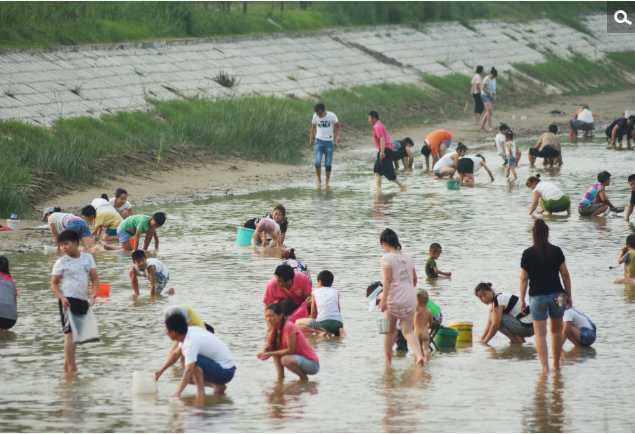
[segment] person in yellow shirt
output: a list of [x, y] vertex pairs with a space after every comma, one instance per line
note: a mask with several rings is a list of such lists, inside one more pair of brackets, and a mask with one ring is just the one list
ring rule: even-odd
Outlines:
[[626, 241], [626, 245], [621, 249], [620, 253], [620, 257], [618, 260], [618, 264], [624, 264], [625, 275], [623, 279], [616, 279], [612, 281], [612, 283], [625, 284], [635, 284], [635, 234], [627, 235]]
[[123, 219], [119, 213], [115, 209], [97, 210], [91, 205], [87, 205], [82, 210], [82, 214], [87, 222], [94, 221], [93, 225], [94, 227], [92, 234], [95, 240], [99, 239], [104, 229], [105, 229], [105, 233], [103, 236], [103, 241], [118, 241], [117, 230]]

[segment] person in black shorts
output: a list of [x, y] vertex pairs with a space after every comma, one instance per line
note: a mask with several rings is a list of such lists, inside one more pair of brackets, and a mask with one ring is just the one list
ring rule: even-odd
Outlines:
[[622, 148], [622, 141], [624, 134], [627, 138], [627, 147], [630, 147], [631, 143], [631, 139], [635, 140], [635, 116], [629, 116], [629, 118], [619, 118], [606, 128], [605, 133], [609, 147], [610, 145], [614, 150], [616, 139], [618, 143], [618, 147]]
[[[395, 170], [399, 169], [399, 160], [402, 160], [405, 169], [413, 169], [414, 157], [411, 151], [411, 147], [415, 145], [412, 140], [408, 136], [406, 138], [400, 141], [393, 141], [393, 156], [392, 156]], [[398, 150], [395, 151], [395, 148], [398, 144]]]
[[535, 147], [528, 150], [528, 158], [530, 163], [530, 167], [534, 167], [534, 163], [538, 157], [544, 157], [543, 164], [551, 163], [552, 167], [555, 161], [557, 164], [562, 165], [562, 160], [560, 143], [556, 135], [558, 128], [556, 124], [551, 124], [548, 128], [548, 132], [541, 135]]
[[374, 168], [377, 192], [381, 192], [381, 177], [385, 176], [388, 180], [393, 182], [399, 186], [402, 191], [406, 191], [406, 186], [398, 180], [393, 165], [393, 158], [392, 143], [385, 127], [379, 120], [379, 114], [375, 111], [369, 111], [368, 118], [370, 124], [373, 128], [373, 137], [378, 150]]

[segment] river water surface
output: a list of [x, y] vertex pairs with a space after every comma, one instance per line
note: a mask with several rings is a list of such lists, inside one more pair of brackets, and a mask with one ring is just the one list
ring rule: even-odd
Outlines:
[[[519, 167], [519, 183], [504, 181], [500, 160], [489, 146], [481, 149], [497, 179], [492, 184], [483, 169], [476, 175], [477, 186], [453, 192], [418, 169], [402, 176], [409, 190], [401, 193], [385, 181], [383, 194], [372, 193], [372, 147], [346, 162], [335, 160], [332, 190], [317, 190], [311, 180], [280, 190], [217, 198], [191, 203], [141, 207], [137, 210], [148, 215], [159, 210], [168, 212], [168, 223], [160, 230], [161, 248], [157, 255], [169, 268], [176, 295], [150, 298], [147, 282], [142, 283], [141, 296], [134, 300], [127, 273], [131, 263], [129, 253], [96, 253], [100, 282], [113, 284], [110, 298], [99, 298], [95, 307], [102, 341], [77, 348], [78, 375], [72, 380], [62, 379], [63, 340], [56, 298], [48, 285], [55, 256], [41, 252], [10, 256], [12, 273], [18, 285], [20, 318], [12, 333], [0, 334], [0, 431], [289, 431], [293, 432], [340, 431], [634, 431], [635, 376], [633, 372], [635, 288], [611, 284], [611, 279], [624, 276], [617, 260], [626, 236], [635, 229], [621, 218], [581, 218], [574, 209], [601, 169], [615, 175], [607, 194], [615, 205], [627, 205], [630, 195], [626, 177], [634, 170], [632, 150], [609, 151], [598, 141], [563, 146], [565, 165], [560, 169], [538, 169], [545, 180], [552, 181], [572, 197], [574, 215], [544, 217], [551, 229], [551, 241], [563, 249], [572, 278], [573, 303], [598, 325], [598, 339], [592, 348], [577, 350], [567, 342], [561, 374], [542, 375], [532, 337], [524, 346], [512, 345], [499, 333], [488, 347], [480, 344], [433, 354], [431, 362], [423, 368], [413, 368], [412, 352], [395, 358], [392, 367], [385, 368], [381, 340], [375, 324], [380, 312], [369, 313], [364, 290], [371, 281], [381, 279], [379, 233], [388, 226], [398, 233], [404, 250], [414, 255], [419, 277], [419, 284], [442, 309], [445, 323], [470, 320], [474, 325], [474, 342], [481, 336], [488, 312], [472, 292], [479, 281], [493, 282], [495, 290], [518, 294], [521, 252], [531, 245], [532, 217], [527, 215], [532, 195], [523, 183], [530, 173], [527, 167]], [[309, 339], [321, 361], [321, 372], [300, 384], [292, 373], [279, 385], [273, 363], [255, 358], [265, 339], [262, 296], [279, 260], [274, 255], [235, 246], [236, 226], [268, 210], [278, 201], [285, 203], [291, 223], [285, 242], [309, 265], [314, 281], [320, 269], [334, 272], [348, 339]], [[163, 311], [172, 304], [189, 304], [231, 348], [238, 370], [224, 397], [208, 396], [203, 406], [194, 406], [194, 386], [188, 386], [180, 399], [169, 398], [179, 383], [179, 368], [168, 369], [159, 382], [157, 398], [132, 397], [132, 371], [153, 371], [161, 367], [171, 343], [164, 334]], [[438, 268], [454, 273], [451, 279], [425, 280], [424, 267], [432, 241], [444, 247]], [[525, 162], [528, 143], [520, 144]]]

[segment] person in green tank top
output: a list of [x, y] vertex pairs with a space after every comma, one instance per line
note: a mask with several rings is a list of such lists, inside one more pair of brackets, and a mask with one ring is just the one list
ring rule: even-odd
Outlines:
[[[166, 213], [158, 212], [151, 217], [146, 215], [140, 214], [131, 215], [120, 224], [117, 230], [117, 234], [124, 250], [129, 251], [133, 250], [130, 239], [134, 237], [135, 249], [147, 250], [151, 239], [154, 238], [155, 242], [155, 250], [159, 250], [159, 239], [155, 229], [160, 227], [166, 222]], [[140, 237], [142, 233], [146, 234], [144, 241], [144, 245], [142, 249], [139, 243]]]

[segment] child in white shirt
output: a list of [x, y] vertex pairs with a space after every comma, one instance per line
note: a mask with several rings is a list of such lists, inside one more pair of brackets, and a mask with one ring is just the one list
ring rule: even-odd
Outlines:
[[507, 159], [506, 178], [508, 178], [511, 170], [514, 176], [514, 181], [517, 180], [517, 176], [515, 168], [518, 164], [518, 161], [520, 157], [520, 152], [517, 148], [514, 139], [514, 134], [511, 130], [507, 130], [505, 134], [506, 138], [505, 146], [507, 155]]

